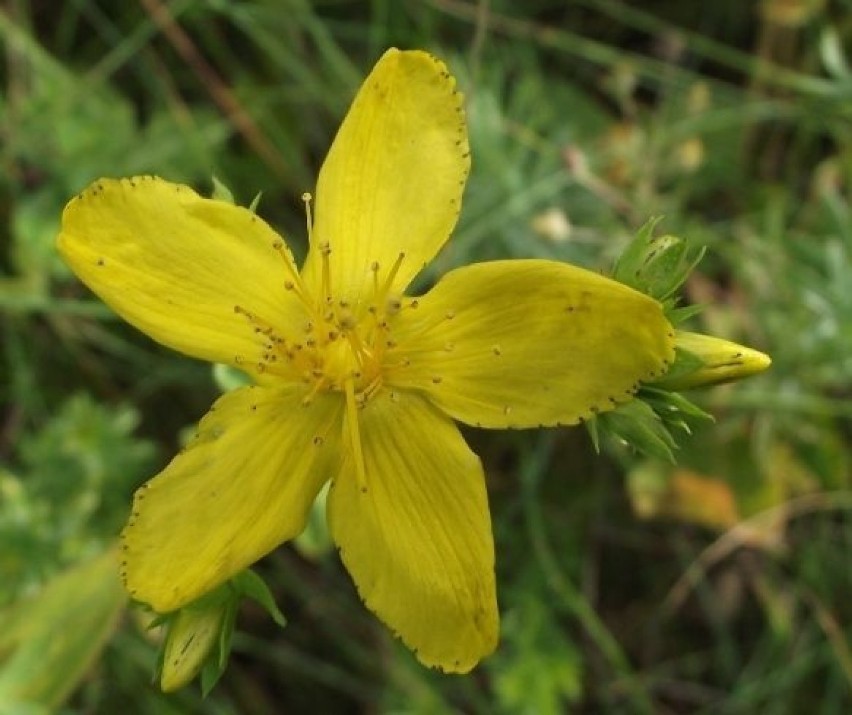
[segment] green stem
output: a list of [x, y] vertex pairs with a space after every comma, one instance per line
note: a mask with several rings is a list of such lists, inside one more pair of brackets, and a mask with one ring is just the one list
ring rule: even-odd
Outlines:
[[733, 409], [740, 410], [754, 410], [766, 413], [773, 412], [799, 415], [816, 418], [852, 418], [852, 406], [848, 399], [830, 398], [817, 394], [805, 394], [801, 393], [787, 394], [776, 392], [752, 390], [735, 394], [727, 394], [710, 403], [713, 410]]
[[544, 573], [548, 586], [559, 599], [560, 604], [580, 623], [595, 646], [606, 659], [632, 697], [636, 712], [651, 715], [657, 712], [647, 692], [637, 678], [623, 650], [588, 601], [563, 572], [548, 540], [538, 492], [539, 484], [551, 459], [555, 443], [555, 434], [543, 433], [534, 447], [525, 456], [521, 473], [522, 496], [525, 519], [534, 554]]
[[66, 300], [37, 295], [27, 295], [17, 296], [0, 294], [0, 310], [12, 314], [20, 314], [24, 315], [38, 313], [57, 315], [81, 317], [89, 317], [110, 320], [118, 319], [116, 314], [101, 302], [88, 300]]
[[674, 30], [682, 39], [689, 52], [737, 71], [746, 76], [758, 76], [764, 84], [780, 87], [806, 95], [817, 96], [830, 96], [836, 94], [839, 88], [836, 83], [808, 75], [777, 65], [751, 53], [742, 51], [710, 38], [705, 34], [697, 33], [661, 20], [649, 12], [629, 6], [619, 0], [580, 0], [581, 4], [601, 12], [622, 23], [653, 35]]
[[[628, 60], [639, 74], [662, 81], [674, 79], [687, 84], [695, 77], [690, 71], [667, 62], [638, 54], [556, 27], [501, 13], [492, 13], [489, 17], [489, 26], [492, 31], [509, 37], [529, 39], [545, 47], [549, 47], [598, 65], [615, 68]], [[696, 34], [677, 28], [687, 40], [690, 49], [706, 57], [735, 68], [747, 74], [758, 73], [764, 84], [782, 87], [813, 97], [844, 97], [848, 91], [835, 82], [805, 75], [750, 56]], [[476, 22], [478, 4], [459, 0], [425, 0], [427, 4], [442, 12], [469, 22]], [[657, 19], [629, 9], [620, 3], [600, 1], [590, 4], [597, 8], [600, 2], [607, 12], [613, 13], [617, 10], [619, 19], [628, 21], [636, 26], [661, 24]], [[725, 86], [724, 81], [713, 83]]]

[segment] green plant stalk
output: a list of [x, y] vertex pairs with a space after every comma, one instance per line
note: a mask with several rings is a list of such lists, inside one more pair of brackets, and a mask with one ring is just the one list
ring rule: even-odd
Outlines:
[[551, 458], [555, 441], [555, 434], [541, 434], [533, 448], [527, 451], [522, 461], [523, 466], [520, 472], [523, 509], [528, 533], [536, 559], [544, 572], [547, 584], [574, 618], [582, 625], [591, 640], [623, 682], [626, 690], [631, 696], [637, 713], [645, 715], [654, 715], [657, 711], [648, 694], [637, 678], [623, 650], [589, 603], [571, 582], [563, 574], [548, 541], [539, 504], [538, 486], [545, 469]]

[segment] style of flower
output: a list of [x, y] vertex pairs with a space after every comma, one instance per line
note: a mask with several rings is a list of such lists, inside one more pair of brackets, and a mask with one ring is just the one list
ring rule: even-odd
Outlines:
[[493, 545], [482, 465], [466, 444], [454, 421], [485, 428], [521, 428], [575, 424], [631, 398], [641, 382], [661, 375], [673, 357], [673, 335], [657, 301], [592, 272], [548, 260], [506, 260], [475, 264], [451, 271], [421, 297], [405, 296], [404, 289], [441, 248], [457, 222], [470, 159], [462, 98], [444, 64], [425, 52], [388, 50], [360, 89], [319, 173], [308, 257], [299, 272], [284, 241], [252, 210], [201, 197], [188, 187], [149, 177], [98, 181], [70, 201], [64, 212], [58, 248], [77, 276], [121, 316], [159, 342], [191, 356], [239, 367], [255, 382], [223, 395], [202, 419], [196, 438], [158, 475], [138, 490], [123, 536], [123, 576], [130, 595], [159, 612], [169, 612], [197, 599], [300, 532], [319, 489], [330, 479], [327, 513], [331, 534], [365, 604], [427, 665], [464, 673], [495, 648], [498, 637]]

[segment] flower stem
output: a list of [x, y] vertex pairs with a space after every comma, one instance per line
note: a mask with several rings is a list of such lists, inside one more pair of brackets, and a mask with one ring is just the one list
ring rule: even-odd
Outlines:
[[547, 536], [538, 493], [539, 483], [551, 459], [555, 442], [555, 434], [543, 433], [525, 455], [520, 473], [524, 514], [528, 533], [534, 554], [545, 575], [546, 583], [569, 613], [580, 623], [595, 646], [606, 659], [631, 697], [636, 712], [651, 715], [656, 712], [654, 705], [634, 673], [626, 655], [586, 598], [564, 574], [552, 549]]

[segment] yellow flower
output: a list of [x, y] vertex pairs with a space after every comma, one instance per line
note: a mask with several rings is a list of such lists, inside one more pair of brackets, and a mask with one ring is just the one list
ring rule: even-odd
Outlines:
[[470, 161], [462, 98], [444, 64], [424, 52], [390, 50], [380, 59], [356, 96], [319, 175], [309, 254], [300, 272], [283, 240], [251, 210], [197, 196], [190, 188], [149, 177], [99, 181], [67, 204], [58, 248], [78, 276], [120, 315], [161, 343], [195, 357], [240, 367], [257, 383], [223, 395], [202, 420], [195, 440], [135, 496], [131, 518], [123, 533], [125, 581], [130, 594], [161, 612], [173, 611], [203, 595], [300, 532], [318, 490], [329, 479], [328, 516], [331, 534], [364, 602], [428, 665], [464, 673], [495, 648], [498, 633], [493, 546], [483, 470], [453, 420], [492, 429], [574, 424], [630, 398], [641, 381], [661, 375], [673, 357], [673, 335], [658, 302], [597, 274], [546, 260], [493, 261], [451, 271], [422, 297], [408, 297], [402, 292], [445, 243], [456, 222]]

